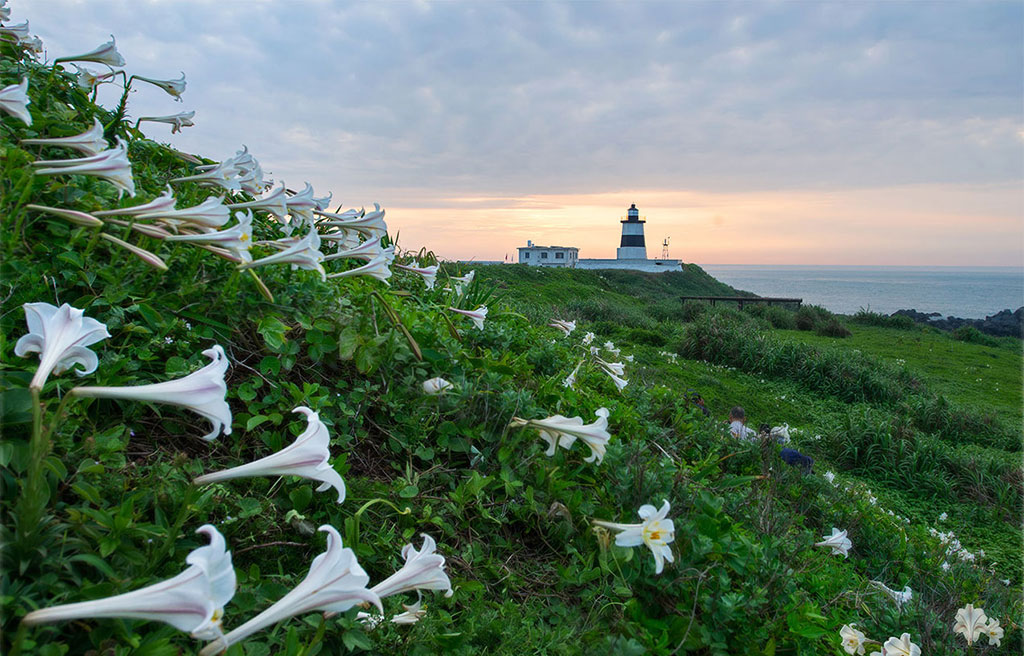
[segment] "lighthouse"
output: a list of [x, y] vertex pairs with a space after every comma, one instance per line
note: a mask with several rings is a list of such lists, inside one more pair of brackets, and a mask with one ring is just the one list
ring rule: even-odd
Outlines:
[[647, 256], [644, 233], [645, 218], [641, 218], [635, 204], [631, 204], [626, 216], [621, 220], [622, 230], [620, 245], [617, 249], [617, 260], [646, 260]]

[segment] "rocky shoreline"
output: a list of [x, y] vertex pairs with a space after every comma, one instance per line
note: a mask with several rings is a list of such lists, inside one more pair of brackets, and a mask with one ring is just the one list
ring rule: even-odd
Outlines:
[[943, 318], [941, 314], [936, 312], [928, 313], [919, 312], [915, 309], [902, 309], [895, 312], [890, 316], [906, 316], [918, 323], [938, 328], [942, 330], [952, 331], [963, 326], [971, 326], [983, 333], [997, 337], [1009, 336], [1024, 338], [1024, 306], [1014, 311], [1007, 309], [1001, 311], [984, 319], [964, 319], [953, 316]]

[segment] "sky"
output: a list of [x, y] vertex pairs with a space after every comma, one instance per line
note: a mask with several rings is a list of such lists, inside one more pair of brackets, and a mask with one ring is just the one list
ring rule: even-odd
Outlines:
[[[448, 259], [502, 260], [527, 242], [577, 246], [583, 258], [615, 257], [622, 217], [633, 202], [647, 219], [648, 255], [657, 257], [667, 236], [670, 256], [697, 263], [1024, 266], [1024, 4], [1017, 2], [385, 2], [218, 0], [10, 0], [13, 23], [28, 19], [52, 58], [88, 51], [115, 35], [128, 72], [160, 79], [186, 74], [188, 86], [180, 104], [154, 86], [138, 84], [129, 101], [132, 117], [196, 110], [195, 126], [171, 136], [167, 124], [143, 124], [147, 135], [184, 151], [222, 160], [246, 144], [272, 178], [299, 189], [305, 181], [347, 208], [383, 204], [391, 231], [406, 250], [425, 247]], [[111, 108], [119, 91], [108, 85], [98, 99]]]

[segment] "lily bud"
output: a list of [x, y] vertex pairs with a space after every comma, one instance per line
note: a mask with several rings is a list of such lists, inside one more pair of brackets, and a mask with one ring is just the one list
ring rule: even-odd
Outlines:
[[101, 233], [100, 237], [132, 253], [145, 263], [150, 266], [161, 271], [169, 270], [166, 263], [157, 255], [147, 250], [124, 241], [112, 235], [105, 233]]
[[163, 80], [153, 79], [137, 75], [131, 77], [154, 85], [162, 89], [170, 95], [177, 101], [181, 102], [181, 94], [185, 91], [186, 85], [185, 74], [182, 72], [180, 79], [173, 79]]
[[77, 225], [88, 227], [95, 227], [103, 225], [103, 221], [87, 213], [78, 211], [29, 204], [25, 206], [28, 209], [32, 209], [57, 216]]

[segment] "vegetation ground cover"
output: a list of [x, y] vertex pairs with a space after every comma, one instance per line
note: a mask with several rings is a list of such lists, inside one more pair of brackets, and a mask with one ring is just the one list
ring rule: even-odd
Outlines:
[[[122, 116], [95, 105], [68, 77], [26, 63], [17, 47], [3, 43], [2, 85], [29, 77], [34, 121], [30, 127], [5, 116], [0, 187], [4, 290], [0, 316], [2, 560], [3, 651], [57, 656], [70, 653], [172, 654], [195, 650], [188, 635], [156, 622], [100, 618], [29, 628], [19, 622], [31, 609], [125, 593], [173, 576], [201, 539], [191, 533], [201, 524], [215, 524], [231, 546], [239, 589], [224, 613], [229, 629], [270, 605], [298, 583], [324, 545], [316, 526], [334, 525], [374, 581], [395, 570], [402, 546], [430, 533], [446, 557], [455, 595], [426, 594], [426, 615], [414, 626], [360, 623], [354, 609], [328, 619], [314, 612], [278, 624], [229, 649], [229, 654], [405, 653], [840, 654], [839, 626], [854, 623], [877, 639], [908, 632], [927, 654], [964, 651], [951, 627], [956, 608], [972, 602], [1006, 623], [1004, 646], [978, 652], [1021, 650], [1020, 417], [1003, 394], [992, 404], [956, 382], [969, 357], [988, 358], [1001, 385], [1020, 387], [1019, 350], [963, 343], [934, 371], [924, 348], [946, 349], [944, 334], [907, 340], [903, 365], [893, 362], [887, 329], [849, 324], [820, 310], [714, 310], [678, 302], [678, 295], [735, 294], [691, 264], [682, 274], [539, 270], [522, 267], [473, 267], [477, 277], [460, 295], [452, 278], [468, 269], [449, 263], [432, 291], [418, 275], [396, 271], [389, 287], [371, 277], [324, 281], [315, 271], [263, 268], [259, 283], [231, 263], [124, 230], [123, 238], [164, 258], [164, 273], [84, 228], [27, 208], [29, 203], [92, 212], [149, 201], [162, 193], [168, 180], [194, 172], [194, 161], [135, 132]], [[31, 360], [14, 355], [14, 342], [26, 330], [23, 303], [69, 302], [109, 328], [91, 385], [133, 385], [182, 376], [206, 364], [199, 352], [216, 342], [228, 353], [232, 433], [205, 443], [206, 422], [172, 407], [98, 399], [60, 404], [76, 377], [56, 374], [42, 392], [52, 443], [43, 463], [45, 507], [37, 523], [24, 524], [32, 462]], [[255, 478], [196, 487], [193, 477], [277, 451], [305, 428], [296, 406], [314, 408], [330, 430], [333, 465], [348, 487], [343, 505], [300, 478]], [[33, 176], [31, 161], [61, 154], [19, 140], [84, 130], [94, 117], [131, 142], [129, 150], [138, 198], [121, 198], [102, 179]], [[602, 463], [585, 462], [586, 448], [558, 449], [550, 458], [536, 430], [509, 428], [513, 417], [579, 416], [590, 422], [605, 407], [612, 436]], [[620, 547], [592, 521], [635, 522], [637, 507], [671, 501], [674, 561], [656, 576], [649, 551]], [[796, 445], [817, 459], [812, 475], [784, 465], [773, 442], [745, 443], [729, 437], [723, 419], [733, 404], [744, 404], [753, 423], [790, 424]], [[622, 390], [593, 361], [581, 338], [588, 331], [621, 350], [629, 382]], [[848, 530], [854, 545], [847, 558], [815, 546], [834, 526]], [[482, 330], [450, 312], [484, 303], [491, 308]], [[930, 529], [954, 531], [975, 560], [959, 558]], [[210, 197], [210, 189], [186, 183], [175, 189], [180, 202], [191, 205]], [[899, 606], [870, 581], [913, 590], [913, 601]], [[448, 394], [425, 395], [421, 384], [435, 375], [454, 383]], [[835, 324], [853, 331], [847, 340], [808, 337]], [[402, 264], [430, 264], [431, 254], [399, 252]], [[712, 412], [709, 418], [690, 401], [687, 389], [699, 390]], [[553, 318], [578, 321], [570, 336], [548, 325]], [[275, 237], [273, 224], [262, 223], [255, 238]], [[773, 325], [810, 327], [797, 334]]]

